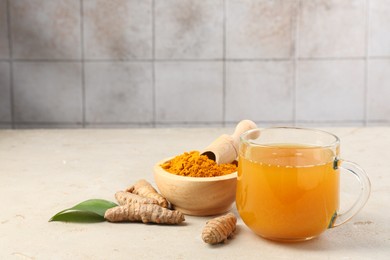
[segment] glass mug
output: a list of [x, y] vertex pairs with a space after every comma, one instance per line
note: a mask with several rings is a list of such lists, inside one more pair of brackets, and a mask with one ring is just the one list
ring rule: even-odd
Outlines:
[[[265, 238], [281, 241], [297, 241], [308, 240], [319, 235], [328, 228], [336, 227], [346, 222], [351, 218], [365, 205], [370, 193], [370, 181], [364, 170], [354, 163], [339, 159], [340, 140], [337, 136], [320, 130], [286, 127], [274, 127], [276, 128], [258, 129], [250, 130], [242, 134], [240, 138], [236, 204], [239, 213], [245, 224], [257, 234]], [[342, 214], [338, 212], [339, 204], [340, 182], [339, 177], [340, 169], [356, 176], [362, 186], [359, 197], [352, 207]]]

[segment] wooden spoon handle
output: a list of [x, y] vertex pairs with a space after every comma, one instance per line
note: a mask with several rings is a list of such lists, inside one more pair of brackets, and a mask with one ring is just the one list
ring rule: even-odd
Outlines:
[[257, 128], [257, 126], [253, 121], [249, 120], [241, 120], [237, 125], [234, 132], [231, 136], [232, 137], [234, 146], [237, 151], [239, 151], [238, 150], [240, 139], [241, 134], [249, 130]]
[[239, 142], [240, 135], [245, 132], [251, 129], [257, 128], [256, 124], [252, 121], [248, 120], [242, 120], [236, 127], [234, 133], [231, 135], [227, 135], [225, 134], [219, 137], [210, 144], [202, 153], [202, 154], [207, 156], [211, 159], [216, 161], [217, 164], [221, 164], [230, 163], [237, 159], [238, 154]]

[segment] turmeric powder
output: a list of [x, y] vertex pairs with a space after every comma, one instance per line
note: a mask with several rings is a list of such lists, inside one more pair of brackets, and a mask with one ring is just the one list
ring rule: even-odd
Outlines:
[[237, 165], [233, 163], [219, 165], [214, 161], [210, 159], [205, 155], [200, 155], [200, 151], [190, 151], [177, 156], [161, 165], [162, 168], [171, 173], [178, 175], [192, 177], [213, 177], [220, 176], [232, 173], [237, 170]]

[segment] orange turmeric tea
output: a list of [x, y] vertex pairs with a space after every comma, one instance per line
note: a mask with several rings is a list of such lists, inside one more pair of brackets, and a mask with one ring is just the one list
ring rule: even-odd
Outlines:
[[238, 177], [236, 200], [237, 209], [246, 225], [259, 235], [270, 239], [295, 240], [306, 239], [320, 234], [331, 224], [339, 205], [339, 170], [334, 169], [334, 152], [329, 148], [299, 145], [283, 145], [252, 146], [242, 149], [239, 156]]

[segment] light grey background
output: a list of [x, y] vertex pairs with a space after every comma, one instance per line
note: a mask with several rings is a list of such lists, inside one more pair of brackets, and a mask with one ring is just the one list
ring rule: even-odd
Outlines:
[[0, 0], [0, 128], [64, 127], [155, 127], [178, 126], [224, 126], [231, 125], [242, 119], [251, 119], [262, 125], [390, 125], [390, 1], [384, 0], [141, 0]]

